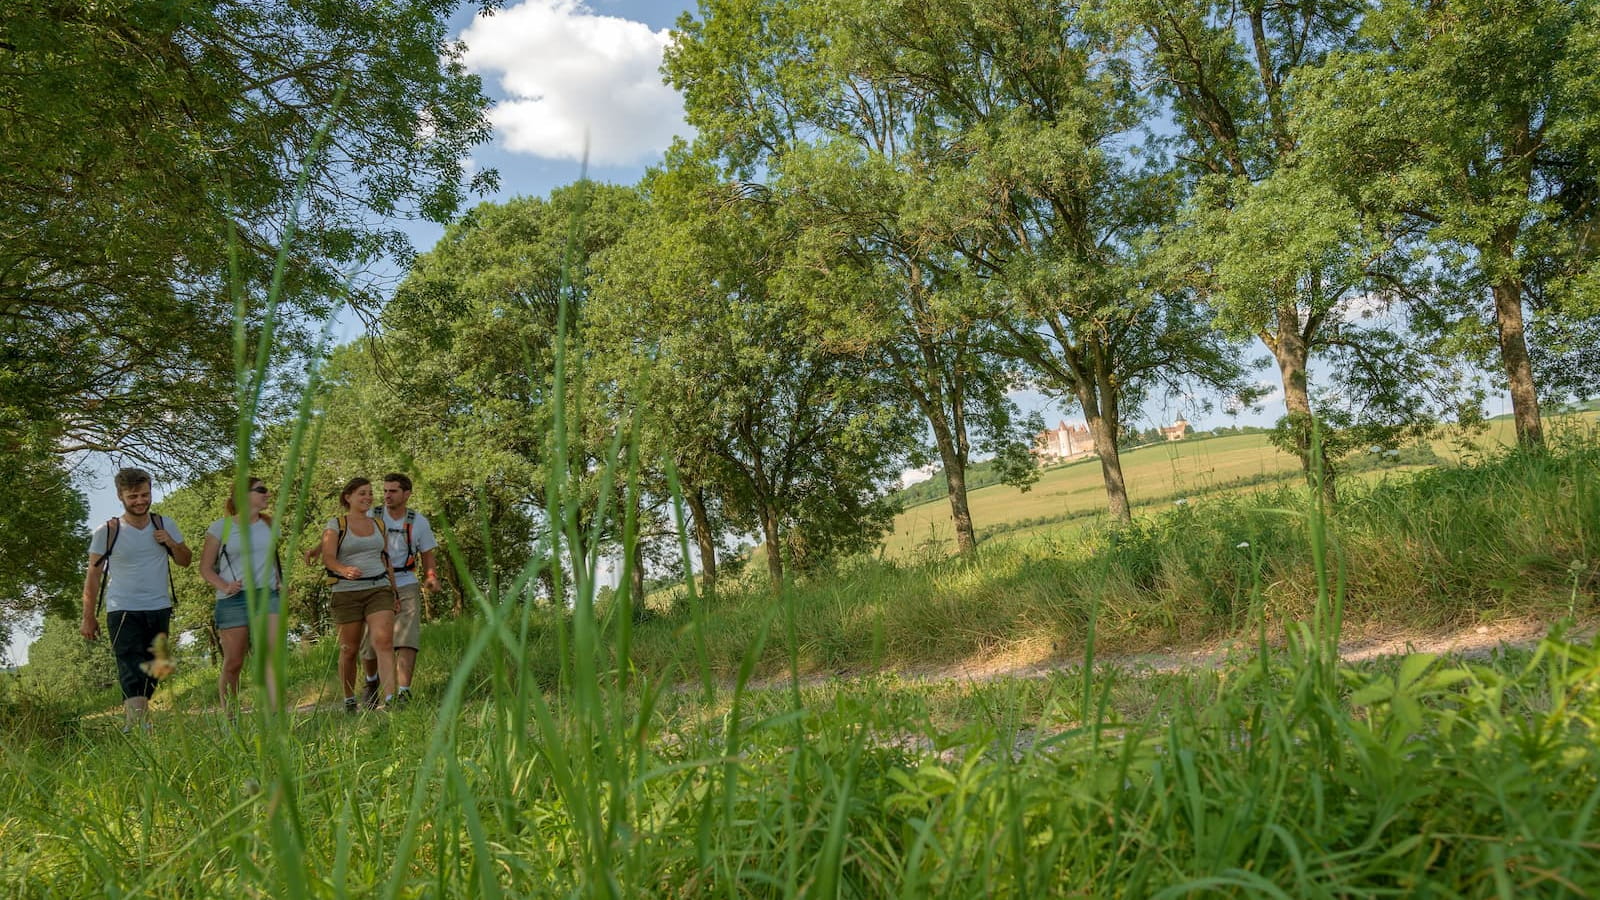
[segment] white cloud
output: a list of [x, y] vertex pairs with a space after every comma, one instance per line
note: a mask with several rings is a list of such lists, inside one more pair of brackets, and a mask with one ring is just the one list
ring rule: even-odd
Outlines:
[[589, 161], [601, 165], [632, 165], [651, 161], [667, 148], [674, 134], [688, 134], [680, 96], [662, 82], [659, 67], [670, 36], [667, 30], [653, 31], [642, 22], [596, 14], [579, 0], [527, 0], [486, 17], [480, 16], [462, 33], [467, 66], [495, 83], [502, 97], [490, 114], [503, 146], [509, 151], [562, 160], [582, 160], [587, 136]]

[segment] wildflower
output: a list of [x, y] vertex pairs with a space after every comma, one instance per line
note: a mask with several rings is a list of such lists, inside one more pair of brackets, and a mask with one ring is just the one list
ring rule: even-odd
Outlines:
[[1247, 541], [1242, 541], [1236, 544], [1236, 549], [1247, 549], [1252, 545]]
[[1179, 498], [1174, 501], [1174, 505], [1180, 507], [1187, 505], [1189, 501], [1188, 498]]

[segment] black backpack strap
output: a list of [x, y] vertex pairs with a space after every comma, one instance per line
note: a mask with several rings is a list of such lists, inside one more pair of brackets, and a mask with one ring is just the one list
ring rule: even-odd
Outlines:
[[106, 521], [107, 536], [105, 549], [99, 560], [94, 564], [102, 570], [96, 602], [97, 611], [104, 606], [104, 598], [109, 578], [109, 558], [113, 550], [120, 531], [120, 517], [114, 517]]
[[[167, 571], [169, 586], [169, 597], [175, 608], [177, 604], [177, 598], [171, 565], [174, 552], [170, 546], [161, 544], [168, 557]], [[165, 524], [160, 515], [152, 512], [150, 517], [158, 530], [165, 530]]]
[[[342, 515], [336, 518], [337, 529], [336, 556], [342, 549], [342, 544], [348, 529], [348, 515]], [[325, 567], [325, 575], [329, 578], [336, 580], [350, 580], [330, 569]]]

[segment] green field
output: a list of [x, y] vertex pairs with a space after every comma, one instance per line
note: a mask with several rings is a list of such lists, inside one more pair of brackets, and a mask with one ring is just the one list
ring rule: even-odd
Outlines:
[[[1266, 433], [1200, 438], [1138, 448], [1121, 454], [1124, 476], [1135, 512], [1168, 506], [1177, 500], [1292, 482], [1299, 476], [1299, 461], [1272, 445]], [[1038, 481], [1025, 492], [1004, 484], [986, 487], [969, 492], [969, 508], [980, 540], [999, 535], [1011, 539], [1059, 529], [1064, 522], [1079, 526], [1103, 518], [1106, 502], [1102, 471], [1097, 457], [1045, 468]], [[889, 559], [926, 558], [952, 552], [955, 546], [947, 497], [909, 508], [895, 518], [892, 532], [885, 538], [884, 553]], [[1514, 444], [1514, 430], [1509, 417], [1491, 420], [1483, 431], [1440, 435], [1429, 443], [1439, 459], [1454, 463], [1481, 457], [1485, 451]], [[1546, 428], [1554, 432], [1594, 424], [1600, 413], [1591, 411], [1569, 416], [1548, 418]], [[1402, 466], [1355, 475], [1357, 482], [1407, 471]]]

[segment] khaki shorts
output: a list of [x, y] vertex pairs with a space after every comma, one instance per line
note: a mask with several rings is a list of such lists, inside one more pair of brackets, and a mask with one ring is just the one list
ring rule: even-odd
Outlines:
[[334, 623], [340, 625], [365, 621], [372, 613], [394, 610], [394, 594], [388, 585], [366, 589], [332, 593], [330, 603], [331, 612]]
[[[394, 628], [393, 645], [394, 649], [405, 649], [418, 650], [420, 645], [420, 610], [421, 588], [420, 584], [410, 584], [397, 587], [400, 600], [400, 610], [397, 615]], [[376, 652], [371, 648], [370, 636], [364, 635], [360, 651], [360, 655], [365, 659], [376, 659]]]

